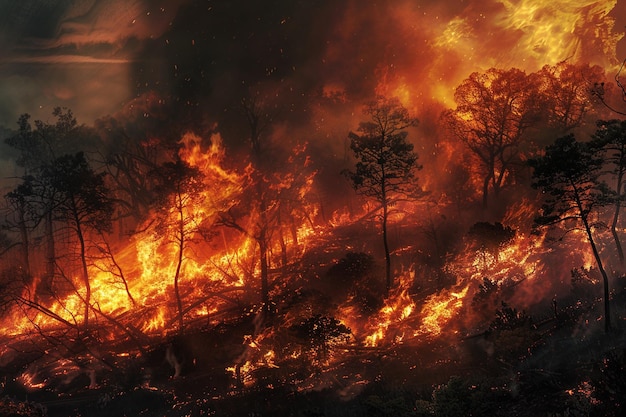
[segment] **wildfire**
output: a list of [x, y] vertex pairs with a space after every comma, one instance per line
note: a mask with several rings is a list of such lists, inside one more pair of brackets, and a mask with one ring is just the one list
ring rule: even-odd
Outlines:
[[[80, 235], [57, 218], [32, 220], [20, 231], [14, 223], [2, 230], [0, 253], [14, 254], [23, 245], [29, 280], [2, 302], [2, 338], [26, 344], [32, 335], [48, 344], [41, 351], [63, 350], [45, 371], [32, 365], [17, 378], [25, 388], [38, 389], [86, 373], [97, 387], [92, 360], [130, 362], [143, 355], [151, 341], [189, 337], [191, 328], [213, 336], [223, 330], [236, 348], [223, 355], [218, 369], [233, 375], [226, 382], [245, 389], [270, 378], [263, 371], [279, 369], [296, 385], [306, 372], [291, 372], [290, 365], [307, 361], [305, 370], [345, 366], [349, 352], [376, 352], [430, 344], [436, 338], [453, 337], [480, 318], [483, 330], [500, 300], [524, 309], [564, 282], [574, 256], [567, 253], [567, 267], [542, 278], [555, 252], [545, 234], [531, 228], [540, 203], [524, 197], [501, 210], [529, 175], [525, 169], [495, 168], [484, 178], [465, 143], [442, 134], [446, 127], [431, 115], [445, 113], [455, 98], [455, 87], [471, 73], [493, 67], [536, 71], [543, 65], [569, 61], [599, 63], [608, 69], [619, 36], [611, 35], [613, 19], [606, 17], [617, 1], [583, 0], [494, 0], [485, 5], [475, 1], [458, 10], [408, 2], [382, 2], [376, 10], [391, 10], [390, 37], [371, 45], [389, 52], [373, 58], [362, 52], [371, 40], [357, 30], [372, 6], [349, 0], [345, 19], [317, 68], [330, 67], [338, 74], [318, 82], [297, 67], [299, 81], [292, 80], [285, 69], [269, 67], [257, 90], [266, 92], [277, 73], [282, 77], [266, 109], [253, 100], [246, 101], [253, 152], [240, 163], [230, 161], [220, 134], [203, 137], [187, 132], [177, 141], [136, 139], [150, 161], [133, 167], [132, 174], [159, 177], [137, 187], [148, 195], [135, 211], [132, 200], [114, 221], [115, 233], [92, 229]], [[405, 131], [420, 157], [415, 162], [425, 170], [414, 183], [430, 200], [396, 202], [382, 206], [369, 193], [355, 194], [343, 208], [337, 209], [339, 192], [332, 189], [331, 169], [351, 163], [348, 146], [338, 141], [324, 149], [321, 138], [327, 137], [356, 121], [356, 98], [376, 94], [397, 98], [422, 123]], [[514, 232], [496, 242], [488, 233], [478, 237], [468, 233], [477, 197], [491, 179], [493, 206], [473, 218], [486, 218]], [[385, 237], [386, 266], [394, 265], [393, 285], [385, 299], [379, 294], [380, 258], [370, 256], [383, 250], [373, 243], [379, 233]], [[587, 274], [595, 264], [581, 230], [568, 231], [571, 249]], [[353, 263], [336, 275], [323, 273], [347, 250], [372, 257], [372, 262]], [[283, 36], [276, 36], [270, 55], [282, 62], [294, 56]], [[313, 125], [314, 152], [305, 143], [289, 146], [286, 139]], [[94, 346], [122, 339], [125, 352], [104, 356]], [[354, 41], [361, 65], [345, 65], [343, 58], [347, 41]], [[214, 98], [227, 91], [207, 80], [199, 82], [189, 70], [188, 87], [214, 85]], [[327, 168], [325, 181], [316, 184], [317, 165], [312, 158], [329, 149], [318, 169]], [[302, 336], [294, 330], [304, 316], [311, 316], [312, 330]], [[106, 175], [118, 200], [131, 193]], [[297, 92], [287, 116], [271, 114]], [[176, 363], [176, 377], [185, 372], [171, 345], [166, 354]], [[378, 377], [354, 372], [355, 385], [366, 384]], [[590, 395], [587, 384], [565, 391], [571, 396]], [[51, 246], [51, 263], [40, 252], [28, 262], [29, 253]], [[316, 85], [317, 93], [299, 92], [302, 80]], [[229, 60], [216, 59], [207, 76], [217, 73]], [[362, 224], [379, 221], [386, 214], [382, 233]], [[0, 351], [0, 360], [19, 351], [11, 346]], [[552, 322], [562, 321], [555, 297]], [[517, 144], [506, 148], [517, 164]], [[293, 17], [286, 15], [280, 26], [290, 28]], [[258, 86], [247, 80], [241, 84], [251, 92]], [[424, 45], [417, 51], [401, 49], [403, 45]], [[479, 122], [468, 111], [460, 120]], [[298, 127], [321, 113], [326, 118]], [[7, 287], [17, 274], [7, 269]], [[51, 243], [43, 241], [49, 221]], [[383, 178], [382, 195], [399, 191], [385, 187]], [[265, 159], [288, 155], [277, 164]], [[365, 68], [370, 79], [361, 80], [361, 67]], [[356, 46], [358, 35], [369, 41]], [[95, 169], [111, 169], [107, 161]], [[132, 338], [138, 348], [126, 349]], [[56, 216], [62, 209], [45, 208]], [[530, 156], [520, 151], [521, 163]], [[156, 78], [164, 67], [150, 72]], [[348, 78], [341, 67], [352, 68]], [[303, 299], [307, 307], [293, 307]], [[307, 110], [290, 120], [301, 107]], [[249, 62], [264, 61], [252, 55]], [[315, 53], [324, 55], [322, 44]]]
[[395, 292], [386, 300], [385, 304], [371, 320], [369, 325], [370, 331], [364, 339], [364, 346], [374, 347], [390, 343], [401, 343], [409, 339], [420, 337], [436, 337], [440, 335], [448, 323], [456, 317], [464, 306], [465, 300], [470, 288], [469, 283], [458, 289], [445, 289], [426, 298], [422, 307], [418, 310], [416, 303], [408, 291], [414, 279], [414, 271], [404, 272], [400, 277], [400, 282]]
[[420, 335], [437, 336], [441, 334], [443, 328], [459, 311], [463, 307], [464, 299], [470, 289], [468, 284], [464, 288], [458, 291], [444, 290], [438, 294], [434, 294], [427, 299], [425, 304], [422, 308], [421, 313], [423, 317], [421, 327], [417, 330], [416, 335]]
[[411, 316], [415, 308], [415, 303], [409, 293], [410, 288], [414, 281], [415, 275], [414, 269], [402, 273], [398, 278], [399, 283], [397, 287], [390, 296], [385, 300], [385, 304], [375, 316], [370, 319], [371, 324], [373, 331], [365, 337], [364, 342], [365, 346], [379, 346], [388, 335], [390, 328], [396, 329], [393, 342], [398, 342], [403, 339], [406, 328], [403, 328], [403, 323], [407, 321]]
[[[518, 31], [521, 35], [517, 46], [524, 55], [532, 57], [537, 63], [549, 63], [554, 64], [553, 59], [561, 60], [571, 57], [588, 60], [591, 56], [586, 56], [588, 47], [585, 43], [596, 39], [596, 36], [589, 36], [585, 31], [588, 24], [596, 21], [600, 26], [601, 18], [606, 16], [615, 6], [616, 1], [603, 1], [591, 0], [583, 1], [561, 0], [549, 3], [539, 2], [535, 0], [514, 1], [501, 0], [504, 10], [500, 17], [501, 27]], [[603, 39], [613, 48], [605, 48], [605, 53], [614, 48], [615, 39], [608, 38]], [[604, 25], [612, 25], [612, 22], [605, 21]]]
[[26, 387], [30, 389], [38, 389], [43, 388], [47, 385], [45, 380], [37, 382], [39, 378], [36, 372], [32, 371], [25, 371], [19, 378], [20, 383]]

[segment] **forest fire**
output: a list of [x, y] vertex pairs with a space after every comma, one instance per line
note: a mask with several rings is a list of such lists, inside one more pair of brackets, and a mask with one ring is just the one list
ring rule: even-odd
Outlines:
[[89, 5], [67, 2], [1, 6], [0, 45], [8, 52], [0, 70], [0, 185], [4, 198], [0, 220], [0, 414], [29, 416], [200, 415], [542, 416], [547, 415], [622, 415], [626, 396], [624, 343], [626, 275], [623, 244], [626, 159], [626, 109], [623, 76], [625, 6], [623, 0], [440, 2], [399, 0], [370, 3], [353, 0], [302, 2], [159, 0], [155, 2], [104, 0]]

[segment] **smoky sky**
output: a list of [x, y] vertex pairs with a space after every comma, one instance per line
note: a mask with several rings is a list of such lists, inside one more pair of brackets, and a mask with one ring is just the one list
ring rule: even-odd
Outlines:
[[431, 101], [447, 102], [454, 87], [471, 72], [495, 66], [516, 66], [529, 71], [567, 58], [613, 68], [624, 54], [621, 37], [624, 27], [624, 1], [455, 0], [384, 0], [373, 2], [350, 0], [221, 0], [0, 0], [0, 124], [13, 128], [22, 112], [46, 120], [55, 106], [70, 107], [82, 123], [90, 123], [100, 117], [116, 112], [132, 99], [156, 92], [183, 114], [219, 114], [243, 96], [255, 91], [276, 97], [292, 118], [310, 117], [310, 105], [321, 97], [334, 96], [357, 103], [375, 94], [408, 94], [416, 107]]

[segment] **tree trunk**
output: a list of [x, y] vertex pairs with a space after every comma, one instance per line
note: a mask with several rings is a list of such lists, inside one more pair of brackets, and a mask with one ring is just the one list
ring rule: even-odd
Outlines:
[[297, 250], [299, 246], [298, 233], [298, 229], [294, 219], [293, 216], [290, 219], [290, 230], [293, 243], [293, 246], [297, 252]]
[[283, 268], [287, 265], [288, 261], [287, 245], [285, 241], [283, 227], [281, 217], [281, 211], [279, 208], [277, 215], [277, 228], [279, 236], [279, 243], [281, 247], [281, 262]]
[[610, 333], [611, 329], [610, 305], [609, 300], [609, 285], [608, 276], [603, 266], [599, 253], [592, 235], [591, 228], [588, 222], [587, 216], [585, 215], [579, 198], [577, 196], [577, 203], [583, 223], [594, 257], [603, 279], [604, 299], [605, 325], [605, 333]]
[[624, 254], [620, 239], [616, 229], [616, 225], [618, 216], [616, 211], [614, 219], [614, 221], [611, 226], [611, 233], [612, 233], [619, 259], [620, 264], [623, 265], [624, 263]]
[[27, 277], [30, 278], [30, 265], [29, 254], [30, 246], [29, 237], [25, 215], [24, 208], [20, 206], [19, 213], [19, 229], [22, 242], [22, 266]]
[[49, 209], [46, 214], [45, 223], [46, 249], [46, 271], [44, 283], [47, 296], [52, 296], [53, 292], [53, 282], [56, 271], [56, 261], [55, 242], [54, 233], [53, 214], [51, 209]]
[[259, 198], [260, 218], [260, 227], [257, 238], [259, 246], [261, 277], [261, 300], [264, 312], [269, 313], [270, 311], [269, 284], [268, 249], [269, 244], [268, 229], [269, 225], [267, 213], [267, 206], [264, 186], [266, 186], [261, 175], [258, 175], [257, 182], [257, 194]]
[[621, 206], [623, 174], [622, 170], [620, 170], [618, 175], [616, 188], [617, 192], [617, 201], [616, 201], [614, 214], [611, 226], [611, 232], [613, 236], [615, 243], [620, 263], [622, 266], [624, 263], [624, 254], [623, 250], [619, 236], [617, 232], [617, 227]]
[[484, 179], [483, 184], [483, 209], [487, 209], [488, 207], [488, 194], [489, 184], [491, 177], [491, 175], [487, 175]]
[[83, 280], [85, 288], [85, 300], [84, 298], [85, 307], [83, 324], [83, 328], [86, 329], [88, 328], [89, 320], [89, 312], [91, 308], [91, 289], [88, 271], [86, 256], [86, 247], [80, 220], [76, 214], [74, 221], [75, 221], [76, 231], [80, 246], [80, 254]]
[[265, 231], [262, 231], [261, 236], [258, 241], [259, 245], [260, 255], [261, 281], [261, 300], [263, 305], [263, 309], [267, 312], [271, 311], [270, 310], [269, 287], [268, 257], [267, 254], [268, 249], [265, 235]]
[[387, 203], [386, 200], [383, 204], [382, 229], [385, 255], [385, 263], [386, 285], [386, 296], [389, 296], [390, 291], [392, 286], [391, 267], [391, 263], [390, 252], [388, 242], [387, 224], [388, 210]]
[[179, 332], [182, 334], [184, 326], [183, 315], [183, 308], [179, 285], [180, 272], [182, 267], [184, 252], [185, 237], [183, 205], [182, 201], [179, 201], [179, 216], [178, 245], [178, 256], [177, 265], [174, 277], [174, 290], [178, 313]]

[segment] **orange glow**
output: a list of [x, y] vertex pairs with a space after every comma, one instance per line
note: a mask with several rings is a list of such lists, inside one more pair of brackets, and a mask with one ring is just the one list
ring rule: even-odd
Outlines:
[[[191, 166], [201, 170], [203, 188], [193, 198], [193, 203], [184, 207], [186, 217], [193, 220], [185, 225], [184, 233], [188, 240], [181, 267], [180, 284], [184, 298], [190, 302], [203, 297], [207, 289], [243, 287], [248, 276], [259, 274], [257, 243], [251, 235], [231, 235], [221, 251], [213, 242], [204, 243], [204, 238], [198, 235], [200, 227], [209, 230], [215, 228], [221, 213], [227, 211], [241, 199], [244, 186], [250, 182], [251, 165], [246, 166], [241, 173], [223, 168], [225, 151], [218, 133], [212, 136], [208, 147], [202, 148], [202, 138], [189, 133], [182, 136], [179, 156]], [[172, 284], [177, 265], [178, 246], [172, 243], [172, 237], [155, 229], [157, 213], [153, 213], [139, 233], [133, 235], [127, 247], [111, 248], [115, 260], [102, 251], [89, 268], [92, 302], [95, 309], [112, 316], [134, 309], [143, 312], [135, 316], [139, 321], [135, 326], [146, 333], [159, 333], [171, 326], [176, 314], [172, 301]], [[15, 312], [16, 320], [1, 328], [4, 335], [27, 333], [34, 323], [40, 327], [58, 327], [61, 319], [76, 325], [81, 322], [84, 310], [84, 288], [80, 279], [71, 277], [77, 292], [72, 292], [50, 305], [50, 313], [58, 316], [59, 320], [35, 310], [26, 316], [19, 311]], [[308, 218], [296, 217], [301, 223], [295, 227], [296, 238], [290, 239], [290, 233], [285, 233], [285, 242], [290, 246], [300, 245], [303, 249], [317, 232], [310, 220], [316, 217], [316, 204], [306, 203]], [[209, 304], [202, 303], [186, 312], [186, 317], [190, 319], [210, 316], [227, 302], [221, 298], [211, 298]], [[297, 186], [297, 197], [305, 201], [312, 188], [315, 172], [310, 172], [302, 181], [302, 186]], [[285, 175], [274, 184], [278, 192], [289, 189], [296, 180], [295, 175]], [[172, 207], [166, 214], [172, 224], [176, 224], [178, 214]], [[252, 211], [246, 221], [253, 225], [257, 220], [258, 213]], [[23, 290], [25, 299], [36, 292], [34, 287]], [[304, 155], [305, 146], [294, 149], [294, 155]], [[276, 253], [280, 251], [278, 241], [273, 241], [271, 249]], [[181, 201], [191, 201], [192, 195], [181, 195]]]
[[[605, 1], [599, 0], [557, 0], [551, 3], [540, 0], [499, 0], [490, 8], [471, 6], [445, 19], [438, 15], [432, 16], [418, 7], [414, 9], [405, 3], [392, 8], [400, 28], [397, 37], [406, 37], [407, 44], [424, 46], [420, 52], [415, 52], [416, 59], [403, 67], [384, 61], [379, 66], [377, 93], [398, 97], [409, 110], [415, 111], [432, 99], [448, 106], [454, 106], [453, 94], [457, 85], [472, 72], [482, 72], [492, 67], [505, 68], [515, 67], [527, 72], [537, 71], [544, 65], [554, 65], [563, 61], [594, 64], [607, 68], [618, 68], [614, 56], [617, 44], [622, 36], [613, 32], [614, 20], [606, 16], [615, 8], [616, 0]], [[425, 28], [419, 31], [415, 27], [421, 23]]]
[[421, 327], [417, 330], [416, 335], [424, 335], [433, 337], [441, 334], [446, 324], [455, 317], [455, 316], [463, 306], [464, 298], [468, 294], [469, 284], [457, 291], [444, 290], [437, 294], [432, 295], [427, 299], [425, 304], [422, 308], [421, 313], [423, 317]]
[[415, 271], [404, 271], [398, 278], [398, 285], [389, 298], [385, 300], [385, 304], [376, 315], [370, 318], [370, 326], [373, 330], [365, 337], [364, 342], [365, 346], [375, 347], [382, 343], [397, 342], [402, 341], [404, 334], [402, 331], [394, 333], [394, 340], [385, 340], [390, 327], [399, 328], [411, 315], [415, 308], [415, 304], [409, 294], [409, 290], [415, 278]]

